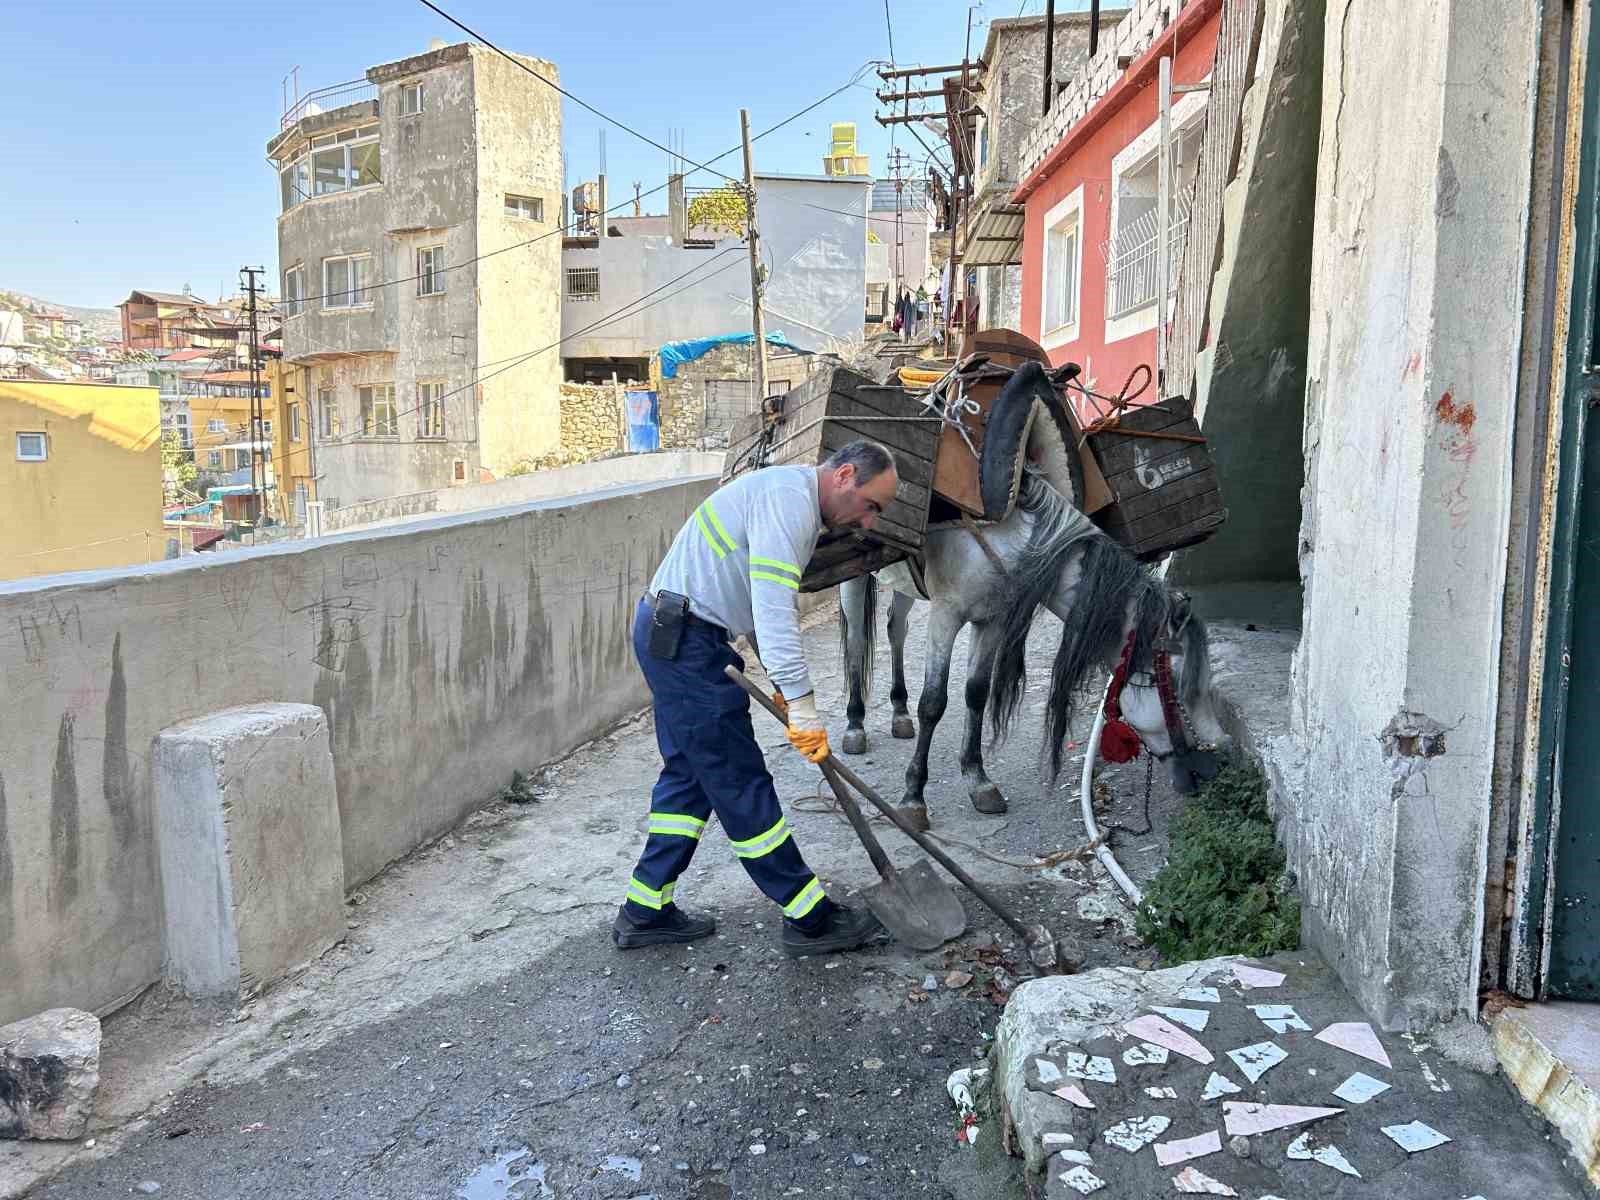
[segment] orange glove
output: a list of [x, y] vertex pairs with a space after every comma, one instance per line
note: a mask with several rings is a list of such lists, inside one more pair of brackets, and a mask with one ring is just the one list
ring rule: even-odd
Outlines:
[[772, 699], [775, 706], [787, 722], [789, 709], [788, 704], [781, 690], [775, 687]]
[[788, 723], [787, 735], [790, 743], [812, 763], [821, 763], [831, 756], [825, 728], [816, 711], [814, 693], [809, 693], [785, 706]]

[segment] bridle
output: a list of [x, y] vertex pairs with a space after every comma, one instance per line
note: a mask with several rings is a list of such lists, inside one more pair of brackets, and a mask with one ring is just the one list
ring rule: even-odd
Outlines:
[[[1133, 760], [1142, 751], [1157, 761], [1165, 761], [1175, 756], [1186, 756], [1200, 748], [1190, 736], [1191, 723], [1177, 693], [1173, 677], [1169, 640], [1164, 637], [1158, 640], [1152, 654], [1152, 668], [1149, 674], [1132, 671], [1132, 658], [1138, 632], [1135, 628], [1127, 636], [1103, 704], [1104, 723], [1099, 748], [1101, 759], [1111, 763], [1125, 763]], [[1121, 699], [1124, 688], [1131, 685], [1137, 687], [1155, 687], [1160, 700], [1165, 728], [1172, 747], [1168, 752], [1158, 753], [1150, 748], [1136, 729], [1122, 717]], [[1136, 682], [1135, 675], [1143, 675], [1149, 682]]]

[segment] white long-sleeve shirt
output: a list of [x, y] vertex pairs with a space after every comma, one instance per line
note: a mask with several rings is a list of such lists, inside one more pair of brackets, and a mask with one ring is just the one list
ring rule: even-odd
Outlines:
[[797, 606], [799, 582], [823, 529], [815, 467], [782, 465], [747, 473], [727, 483], [701, 504], [676, 537], [652, 581], [652, 591], [669, 591], [687, 597], [693, 614], [724, 627], [734, 636], [754, 634], [767, 676], [793, 700], [814, 691], [802, 652]]

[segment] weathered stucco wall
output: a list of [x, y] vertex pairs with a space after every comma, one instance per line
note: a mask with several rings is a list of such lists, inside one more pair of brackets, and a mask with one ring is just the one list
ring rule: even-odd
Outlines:
[[[553, 345], [561, 336], [561, 238], [555, 235], [560, 222], [562, 186], [561, 95], [487, 47], [473, 47], [477, 168], [477, 235], [482, 251], [518, 246], [477, 263], [477, 342], [479, 426], [483, 465], [498, 475], [514, 463], [555, 451], [559, 446], [561, 351]], [[544, 220], [534, 221], [505, 214], [506, 194], [543, 199]], [[554, 63], [522, 57], [521, 62], [554, 84], [560, 80]], [[543, 351], [505, 371], [506, 360], [533, 350]]]
[[1283, 827], [1305, 900], [1305, 933], [1385, 1028], [1420, 1026], [1473, 1009], [1476, 989], [1508, 510], [1521, 286], [1531, 158], [1538, 4], [1456, 0], [1420, 7], [1403, 0], [1328, 3], [1306, 401], [1306, 487], [1300, 558], [1305, 585], [1304, 632], [1294, 667], [1294, 738], [1305, 768], [1282, 794]]
[[556, 757], [642, 706], [646, 696], [626, 636], [635, 603], [671, 538], [714, 483], [701, 478], [424, 522], [411, 526], [140, 567], [0, 585], [0, 673], [9, 694], [0, 727], [0, 980], [0, 1024], [56, 1004], [103, 1010], [160, 976], [162, 921], [148, 759], [153, 736], [171, 724], [228, 707], [271, 700], [315, 704], [329, 714], [347, 882], [352, 887], [492, 797], [518, 769]]

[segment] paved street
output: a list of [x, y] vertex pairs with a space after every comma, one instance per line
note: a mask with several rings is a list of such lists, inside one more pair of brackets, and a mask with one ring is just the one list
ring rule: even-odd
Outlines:
[[[679, 890], [686, 903], [717, 911], [722, 932], [701, 946], [617, 953], [606, 932], [634, 856], [656, 758], [647, 719], [567, 760], [537, 804], [496, 804], [363, 888], [352, 898], [350, 939], [299, 978], [214, 1026], [155, 993], [107, 1024], [108, 1079], [126, 1081], [126, 1110], [163, 1057], [211, 1063], [202, 1080], [156, 1100], [153, 1117], [123, 1139], [109, 1138], [35, 1194], [46, 1198], [113, 1195], [158, 1182], [161, 1196], [614, 1197], [938, 1194], [933, 1179], [956, 1149], [956, 1115], [943, 1087], [949, 1072], [984, 1055], [1006, 991], [1020, 970], [1007, 930], [967, 896], [968, 934], [932, 955], [883, 944], [856, 955], [789, 961], [777, 952], [778, 921], [715, 836], [707, 839]], [[936, 741], [929, 794], [938, 831], [1002, 856], [1026, 857], [1082, 843], [1073, 786], [1046, 797], [1036, 769], [1036, 710], [991, 770], [1014, 803], [1008, 819], [981, 818], [967, 802], [954, 761], [961, 723], [958, 699]], [[955, 849], [1029, 917], [1054, 925], [1093, 966], [1149, 959], [1115, 922], [1093, 919], [1117, 907], [1097, 870], [1072, 861], [1043, 878]], [[776, 723], [762, 730], [803, 849], [832, 887], [865, 885], [875, 877], [844, 823], [819, 804], [814, 770], [783, 747]], [[872, 752], [852, 765], [895, 797], [911, 743], [890, 741], [886, 700], [871, 715]], [[817, 613], [808, 640], [825, 704], [842, 711], [833, 614]], [[1138, 824], [1144, 772], [1125, 767], [1114, 817]], [[1123, 860], [1144, 874], [1161, 858], [1155, 836], [1123, 840]], [[1034, 636], [1047, 665], [1057, 626], [1045, 619]], [[919, 607], [910, 654], [920, 664], [923, 613]], [[1173, 802], [1157, 782], [1157, 829]], [[909, 858], [904, 838], [889, 837], [890, 853]], [[148, 1069], [118, 1058], [144, 1052]], [[15, 1149], [0, 1168], [26, 1165]]]

